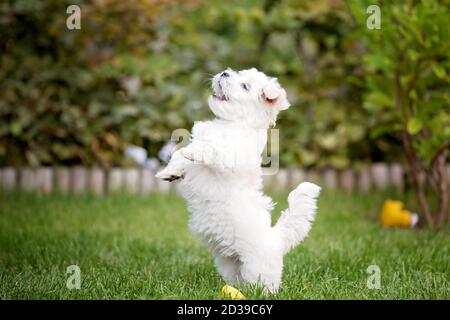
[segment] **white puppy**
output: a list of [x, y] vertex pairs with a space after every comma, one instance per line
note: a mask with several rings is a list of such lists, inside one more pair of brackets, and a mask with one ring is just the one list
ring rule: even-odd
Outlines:
[[230, 284], [261, 283], [271, 292], [275, 292], [280, 286], [283, 266], [283, 256], [307, 236], [315, 216], [317, 198], [320, 191], [320, 187], [308, 182], [301, 183], [288, 197], [289, 208], [284, 211], [275, 226], [271, 225], [272, 200], [263, 194], [261, 156], [267, 141], [267, 129], [274, 124], [278, 113], [290, 107], [285, 91], [275, 78], [271, 78], [253, 68], [237, 72], [229, 69], [215, 76], [212, 81], [213, 94], [208, 98], [209, 107], [216, 116], [214, 120], [194, 123], [190, 144], [174, 152], [168, 166], [158, 173], [157, 177], [169, 181], [180, 180], [180, 189], [182, 196], [186, 199], [190, 213], [190, 229], [206, 243], [214, 255], [217, 268], [225, 281]]

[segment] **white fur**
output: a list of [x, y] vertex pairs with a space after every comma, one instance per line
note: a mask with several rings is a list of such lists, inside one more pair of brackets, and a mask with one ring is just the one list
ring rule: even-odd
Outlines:
[[174, 152], [168, 166], [157, 174], [158, 178], [169, 180], [179, 179], [181, 195], [186, 199], [190, 213], [189, 228], [204, 241], [215, 256], [215, 263], [219, 272], [228, 284], [262, 283], [268, 291], [274, 292], [280, 287], [283, 264], [283, 255], [305, 238], [310, 230], [316, 211], [316, 200], [320, 191], [320, 187], [308, 182], [302, 183], [288, 195], [289, 208], [284, 211], [275, 226], [271, 225], [272, 200], [262, 193], [262, 183], [261, 154], [267, 141], [267, 129], [274, 124], [278, 113], [290, 106], [285, 91], [274, 78], [270, 78], [253, 68], [237, 72], [227, 69], [228, 77], [218, 73], [213, 79], [212, 84], [214, 94], [208, 100], [209, 106], [217, 118], [213, 120], [195, 123], [192, 132], [191, 144]]

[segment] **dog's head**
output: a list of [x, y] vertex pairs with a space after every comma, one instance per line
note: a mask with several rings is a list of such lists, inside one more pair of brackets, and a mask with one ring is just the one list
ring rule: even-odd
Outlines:
[[271, 78], [254, 68], [246, 70], [236, 71], [228, 69], [215, 75], [212, 80], [212, 85], [213, 93], [208, 99], [209, 106], [213, 113], [220, 119], [235, 121], [242, 121], [258, 127], [268, 127], [275, 124], [276, 118], [279, 112], [288, 108], [290, 104], [287, 99], [286, 92], [280, 85], [276, 78]]

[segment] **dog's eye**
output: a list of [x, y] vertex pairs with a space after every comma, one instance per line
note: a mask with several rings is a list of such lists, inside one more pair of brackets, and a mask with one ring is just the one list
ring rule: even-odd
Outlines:
[[245, 90], [248, 91], [250, 90], [250, 85], [247, 83], [241, 83], [241, 87]]

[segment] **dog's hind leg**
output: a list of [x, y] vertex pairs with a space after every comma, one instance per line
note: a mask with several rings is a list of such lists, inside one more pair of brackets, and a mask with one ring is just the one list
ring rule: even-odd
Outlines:
[[237, 258], [221, 256], [220, 255], [215, 257], [215, 264], [219, 273], [227, 284], [234, 285], [239, 284], [239, 272], [240, 262]]
[[256, 284], [262, 284], [265, 290], [267, 290], [272, 293], [276, 292], [281, 284], [283, 264], [283, 256], [281, 248], [275, 239], [272, 240], [265, 243], [253, 244], [252, 250], [241, 256], [242, 262], [240, 269], [240, 277], [243, 283]]

